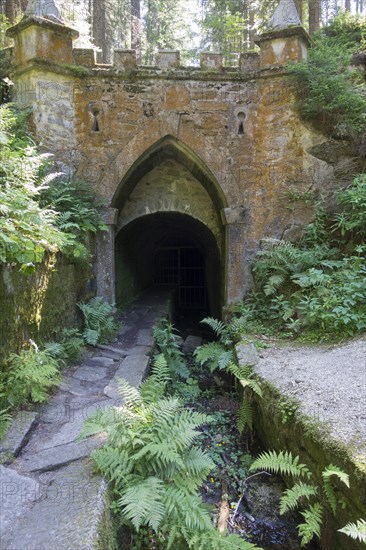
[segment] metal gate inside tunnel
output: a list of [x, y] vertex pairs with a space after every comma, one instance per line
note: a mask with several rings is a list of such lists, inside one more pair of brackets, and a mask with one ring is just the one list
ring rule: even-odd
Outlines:
[[154, 284], [157, 285], [175, 286], [177, 293], [177, 304], [179, 308], [187, 308], [194, 309], [205, 308], [207, 304], [207, 298], [205, 268], [204, 256], [200, 246], [192, 240], [188, 238], [174, 237], [169, 237], [159, 244], [154, 255]]
[[145, 215], [129, 223], [118, 232], [115, 243], [116, 273], [116, 292], [117, 304], [122, 307], [142, 291], [152, 286], [171, 287], [174, 291], [176, 308], [186, 311], [193, 310], [202, 315], [220, 316], [223, 300], [223, 284], [220, 250], [212, 233], [205, 225], [188, 215], [170, 212]]

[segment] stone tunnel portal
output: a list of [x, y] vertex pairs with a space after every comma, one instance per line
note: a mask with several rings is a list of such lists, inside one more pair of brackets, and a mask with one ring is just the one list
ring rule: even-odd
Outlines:
[[152, 286], [162, 286], [174, 289], [175, 305], [182, 312], [196, 312], [203, 316], [209, 314], [220, 317], [222, 302], [222, 286], [221, 265], [218, 247], [210, 230], [202, 223], [187, 215], [179, 213], [154, 213], [132, 221], [119, 232], [116, 241], [116, 298], [118, 304], [123, 304], [145, 288]]
[[220, 317], [222, 308], [225, 303], [225, 227], [221, 219], [221, 210], [226, 207], [226, 200], [218, 183], [205, 165], [189, 147], [169, 134], [153, 145], [135, 162], [122, 181], [114, 197], [113, 206], [119, 211], [115, 246], [116, 268], [116, 301], [121, 305], [145, 288], [152, 285], [169, 286], [176, 288], [176, 305], [184, 310], [200, 309], [204, 312]]

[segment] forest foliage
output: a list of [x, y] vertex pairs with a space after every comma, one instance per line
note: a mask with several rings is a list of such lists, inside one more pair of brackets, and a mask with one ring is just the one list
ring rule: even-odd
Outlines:
[[289, 334], [317, 340], [322, 339], [332, 339], [355, 335], [366, 330], [366, 247], [365, 238], [366, 194], [366, 174], [361, 174], [347, 187], [338, 191], [336, 197], [338, 208], [335, 213], [328, 213], [322, 204], [318, 204], [314, 221], [306, 227], [303, 236], [298, 242], [278, 241], [259, 251], [253, 266], [254, 290], [237, 309], [246, 320], [249, 326], [258, 322]]
[[52, 171], [51, 154], [40, 153], [28, 129], [29, 112], [17, 110], [8, 104], [0, 106], [0, 225], [0, 263], [19, 265], [23, 272], [33, 272], [36, 264], [42, 262], [46, 253], [54, 253], [61, 251], [75, 260], [89, 262], [90, 256], [87, 245], [86, 237], [90, 232], [94, 233], [105, 228], [102, 218], [100, 207], [93, 193], [81, 182], [64, 180], [61, 174]]

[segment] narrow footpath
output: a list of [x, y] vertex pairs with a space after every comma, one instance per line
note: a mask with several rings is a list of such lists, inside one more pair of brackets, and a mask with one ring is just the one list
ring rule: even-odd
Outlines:
[[159, 318], [170, 316], [170, 297], [167, 291], [152, 290], [128, 307], [120, 319], [121, 327], [114, 342], [86, 353], [81, 364], [66, 369], [60, 386], [47, 404], [32, 412], [21, 411], [14, 420], [5, 439], [0, 442], [0, 455], [4, 466], [0, 466], [1, 513], [0, 518], [0, 550], [83, 550], [104, 548], [99, 536], [107, 529], [103, 524], [107, 522], [106, 499], [107, 486], [105, 481], [93, 472], [92, 463], [88, 457], [92, 451], [103, 443], [103, 437], [95, 436], [83, 441], [77, 440], [86, 419], [95, 412], [119, 403], [118, 378], [125, 378], [136, 387], [140, 384], [147, 370], [153, 345], [152, 328]]

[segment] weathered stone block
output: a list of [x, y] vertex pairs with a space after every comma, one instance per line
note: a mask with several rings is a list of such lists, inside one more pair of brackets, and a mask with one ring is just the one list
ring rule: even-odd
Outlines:
[[255, 71], [259, 69], [260, 59], [259, 54], [258, 54], [254, 52], [250, 52], [246, 53], [242, 53], [240, 54], [239, 63], [239, 70], [244, 73], [247, 72], [251, 72]]
[[254, 344], [250, 343], [251, 344], [238, 344], [235, 346], [235, 350], [237, 358], [239, 365], [243, 366], [248, 365], [253, 365], [253, 366], [257, 364], [259, 360], [259, 356]]
[[136, 50], [122, 49], [115, 49], [114, 52], [114, 67], [118, 69], [130, 69], [136, 66], [137, 62], [136, 54]]
[[184, 354], [192, 354], [202, 343], [202, 338], [197, 336], [191, 335], [190, 335], [185, 339], [182, 350]]
[[173, 50], [162, 50], [158, 52], [157, 64], [160, 69], [166, 70], [171, 68], [175, 68], [180, 66], [180, 52]]
[[72, 64], [72, 41], [79, 36], [78, 31], [55, 22], [35, 17], [29, 17], [24, 19], [16, 25], [7, 30], [7, 35], [15, 39], [15, 65], [22, 65], [33, 59], [39, 59], [66, 64]]
[[208, 70], [221, 70], [222, 68], [222, 54], [220, 53], [202, 52], [200, 58], [200, 63], [201, 69]]
[[92, 48], [87, 49], [85, 48], [74, 48], [73, 51], [73, 58], [74, 64], [89, 67], [94, 67], [96, 64], [96, 51]]
[[37, 417], [37, 413], [26, 411], [20, 411], [13, 420], [4, 438], [0, 443], [0, 453], [9, 452], [16, 456], [20, 451], [27, 441], [29, 434], [33, 427]]
[[303, 27], [292, 27], [279, 31], [272, 31], [263, 34], [255, 40], [256, 44], [260, 46], [260, 69], [267, 69], [282, 66], [291, 61], [300, 62], [307, 58], [307, 50], [310, 45], [310, 39]]
[[[19, 474], [10, 468], [6, 468], [0, 465], [0, 491], [1, 513], [0, 530], [1, 548], [6, 548], [3, 545], [3, 537], [7, 531], [11, 529], [15, 521], [24, 515], [31, 504], [39, 498], [40, 494], [40, 485], [36, 480]], [[22, 544], [19, 548], [24, 547]]]

